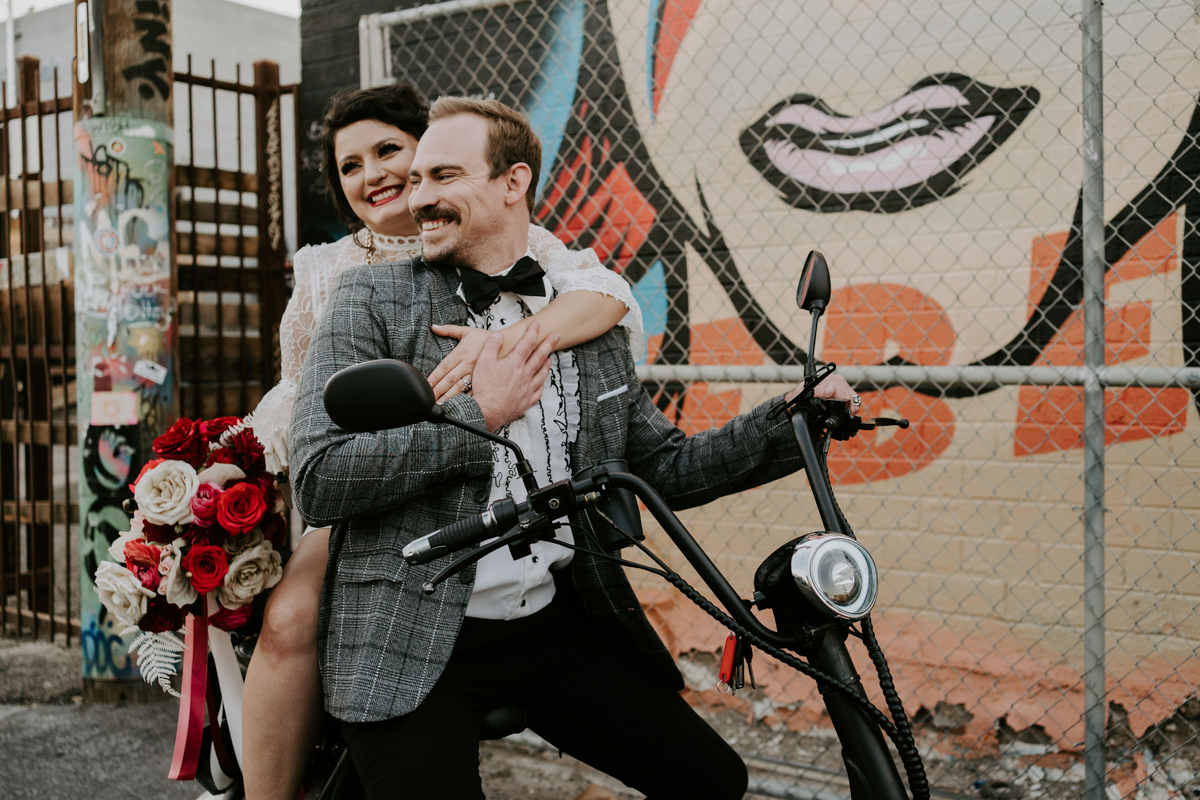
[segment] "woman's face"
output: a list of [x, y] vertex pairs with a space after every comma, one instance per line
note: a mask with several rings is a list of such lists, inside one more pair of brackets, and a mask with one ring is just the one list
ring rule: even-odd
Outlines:
[[[702, 230], [719, 230], [755, 299], [793, 341], [804, 341], [809, 319], [790, 302], [806, 252], [818, 248], [829, 257], [835, 290], [848, 284], [909, 286], [942, 307], [955, 335], [942, 363], [968, 363], [988, 354], [1020, 331], [1027, 319], [1034, 242], [1070, 229], [1082, 181], [1081, 49], [1077, 4], [1066, 0], [998, 0], [992, 3], [947, 3], [931, 0], [700, 0], [689, 23], [662, 32], [679, 43], [647, 60], [649, 0], [613, 0], [614, 25], [634, 109], [657, 170]], [[1104, 6], [1106, 218], [1111, 218], [1149, 184], [1180, 144], [1200, 90], [1196, 7], [1191, 0], [1112, 0]]]
[[374, 233], [391, 236], [416, 235], [418, 230], [412, 219], [408, 204], [410, 189], [408, 175], [417, 144], [416, 138], [394, 126], [374, 120], [364, 120], [346, 126], [337, 132], [334, 142], [334, 151], [341, 187], [355, 215]]

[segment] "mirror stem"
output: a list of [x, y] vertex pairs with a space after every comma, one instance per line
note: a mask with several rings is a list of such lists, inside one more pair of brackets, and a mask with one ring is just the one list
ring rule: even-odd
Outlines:
[[436, 421], [450, 424], [511, 449], [516, 454], [518, 463], [518, 470], [520, 473], [520, 465], [524, 464], [528, 469], [528, 463], [518, 445], [514, 442], [484, 429], [462, 421], [447, 414], [439, 417]]
[[815, 351], [819, 321], [824, 309], [824, 303], [820, 301], [814, 301], [812, 308], [812, 319], [810, 333], [810, 338], [805, 369], [805, 377], [811, 377], [815, 372]]

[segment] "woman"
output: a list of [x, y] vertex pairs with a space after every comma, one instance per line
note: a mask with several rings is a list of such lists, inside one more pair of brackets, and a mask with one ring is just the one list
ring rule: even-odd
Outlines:
[[[417, 142], [425, 129], [428, 107], [412, 87], [397, 85], [340, 93], [331, 100], [325, 115], [322, 139], [325, 178], [339, 216], [355, 231], [335, 243], [302, 248], [295, 256], [296, 287], [281, 322], [282, 382], [265, 396], [249, 420], [267, 449], [272, 469], [287, 467], [287, 430], [296, 384], [319, 314], [341, 270], [408, 257], [420, 252], [418, 229], [408, 209], [408, 174]], [[327, 560], [329, 528], [305, 532], [267, 604], [262, 632], [247, 675], [244, 704], [244, 784], [248, 800], [294, 800], [321, 721], [322, 703], [316, 653], [317, 613]], [[568, 348], [601, 335], [624, 318], [636, 353], [642, 347], [640, 315], [626, 281], [602, 266], [592, 251], [570, 252], [547, 231], [531, 225], [530, 245], [557, 295], [544, 310], [505, 330], [504, 353], [516, 345], [533, 319], [538, 321], [541, 338], [558, 335], [556, 349]], [[439, 402], [469, 388], [470, 374], [489, 334], [460, 326], [434, 326], [434, 332], [460, 341], [429, 378]]]

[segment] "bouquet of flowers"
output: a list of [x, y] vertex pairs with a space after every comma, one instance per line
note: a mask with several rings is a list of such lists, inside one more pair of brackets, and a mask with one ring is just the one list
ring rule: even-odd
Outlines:
[[100, 600], [124, 631], [143, 630], [130, 648], [138, 654], [139, 668], [146, 682], [158, 682], [168, 693], [178, 696], [170, 684], [185, 646], [173, 633], [183, 628], [190, 613], [219, 629], [231, 632], [248, 622], [252, 598], [277, 584], [282, 576], [280, 547], [288, 533], [282, 497], [276, 486], [277, 477], [268, 472], [263, 445], [239, 417], [224, 417], [208, 421], [181, 418], [152, 444], [157, 457], [145, 465], [132, 487], [134, 509], [130, 531], [121, 534], [108, 551], [115, 561], [101, 563], [94, 578]]

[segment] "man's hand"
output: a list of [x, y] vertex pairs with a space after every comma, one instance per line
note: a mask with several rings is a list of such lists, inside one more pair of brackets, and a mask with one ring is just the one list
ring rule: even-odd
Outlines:
[[498, 332], [489, 336], [474, 368], [471, 394], [480, 407], [488, 430], [495, 431], [522, 416], [540, 400], [545, 380], [550, 368], [549, 356], [559, 338], [558, 334], [550, 335], [538, 346], [538, 325], [535, 320], [529, 326], [525, 334], [510, 354], [503, 358], [499, 357], [504, 337]]
[[[861, 400], [842, 375], [834, 373], [823, 380], [814, 388], [814, 396], [819, 399], [842, 401], [856, 406], [861, 405]], [[785, 395], [785, 400], [789, 402], [800, 393], [803, 387], [803, 382]]]

